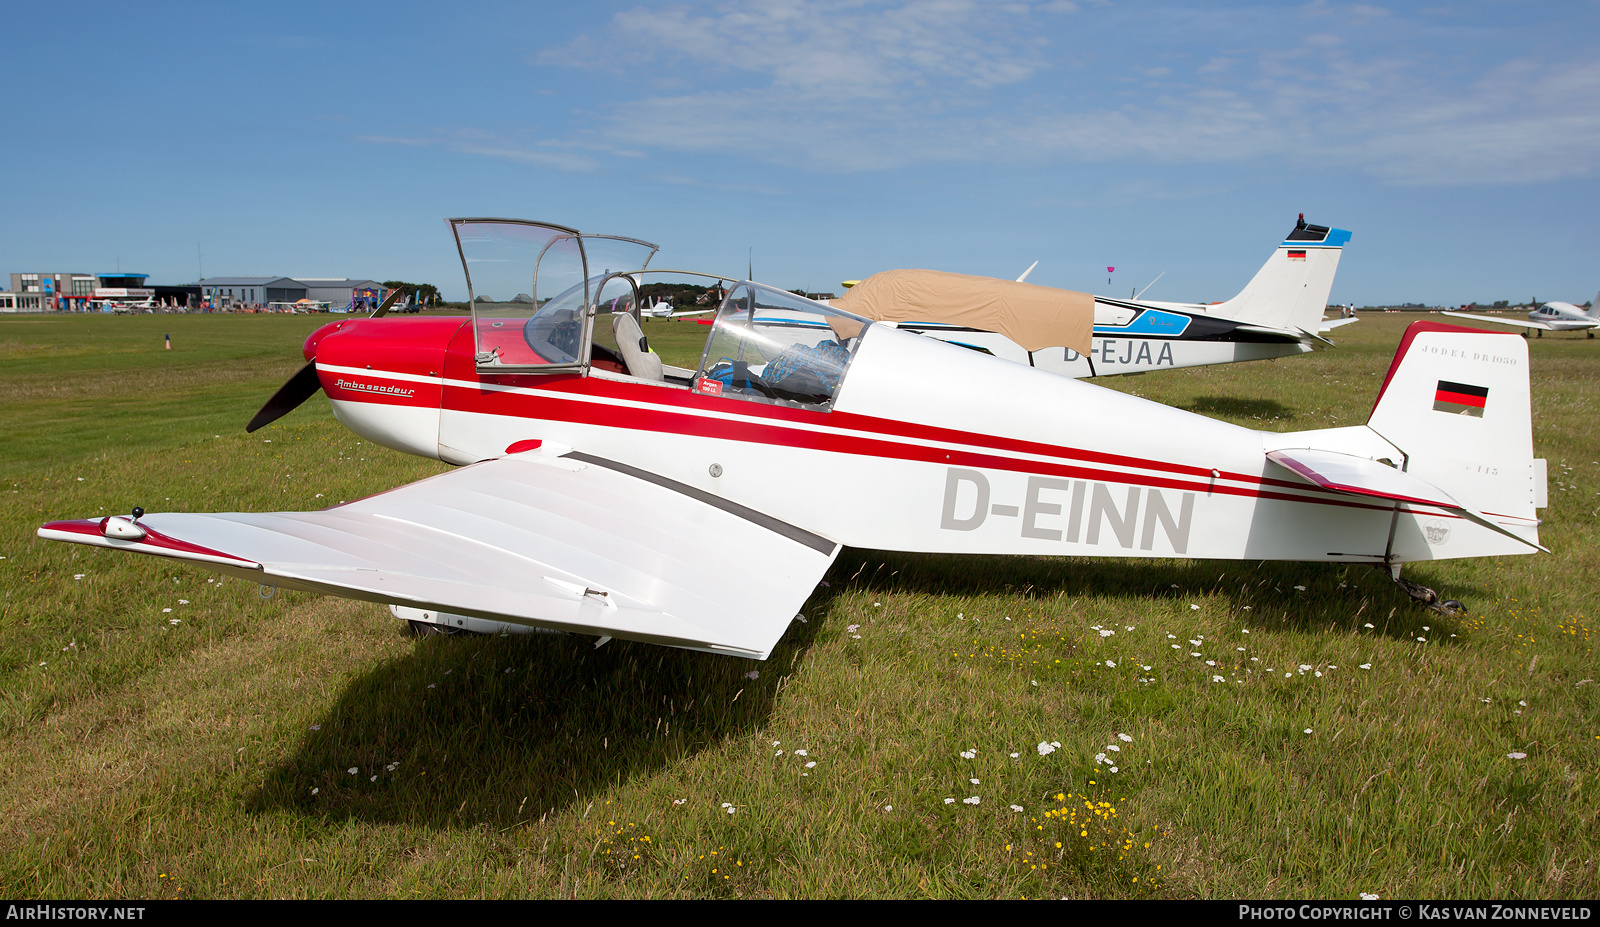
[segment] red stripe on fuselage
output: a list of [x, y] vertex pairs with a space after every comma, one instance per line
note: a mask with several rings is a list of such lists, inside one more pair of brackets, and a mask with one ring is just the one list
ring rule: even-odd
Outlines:
[[[1388, 510], [1390, 506], [1379, 506], [1336, 498], [1322, 498], [1171, 477], [1154, 476], [1086, 466], [1019, 459], [978, 452], [939, 448], [880, 438], [796, 429], [779, 422], [766, 424], [691, 415], [673, 411], [597, 404], [580, 400], [498, 392], [498, 396], [534, 400], [534, 404], [471, 403], [472, 409], [456, 407], [455, 411], [497, 415], [807, 449], [834, 453], [1055, 476], [1196, 492]], [[1083, 460], [1098, 456], [1113, 457], [1127, 466], [1176, 471], [1180, 466], [1080, 451]], [[837, 412], [805, 414], [833, 416], [831, 426], [862, 428], [865, 423], [879, 420]], [[1312, 493], [1321, 494], [1329, 492], [1313, 485], [1273, 480], [1269, 482]], [[950, 432], [939, 439], [956, 443], [977, 443], [969, 439], [991, 437], [973, 435], [961, 442], [962, 432]], [[1050, 447], [1043, 454], [1071, 459], [1073, 451]], [[1210, 476], [1210, 470], [1182, 466], [1182, 470]], [[474, 392], [448, 387], [447, 400], [456, 398], [459, 392]], [[724, 399], [750, 407], [758, 404]], [[1270, 481], [1255, 476], [1254, 483]]]

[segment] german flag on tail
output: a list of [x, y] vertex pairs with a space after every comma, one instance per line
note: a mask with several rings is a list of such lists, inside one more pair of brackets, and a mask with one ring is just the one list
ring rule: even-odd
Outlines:
[[1482, 418], [1489, 388], [1441, 380], [1437, 384], [1433, 410], [1454, 414], [1462, 414]]

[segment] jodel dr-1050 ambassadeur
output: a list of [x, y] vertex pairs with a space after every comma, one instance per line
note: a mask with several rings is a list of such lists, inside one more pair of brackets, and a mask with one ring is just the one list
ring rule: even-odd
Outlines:
[[[305, 341], [306, 366], [262, 407], [253, 430], [324, 390], [342, 424], [375, 443], [461, 466], [382, 494], [315, 512], [132, 515], [46, 524], [41, 537], [168, 557], [260, 583], [386, 603], [404, 619], [462, 630], [547, 629], [765, 659], [842, 547], [954, 553], [1317, 561], [1376, 564], [1395, 577], [1408, 561], [1534, 552], [1546, 471], [1532, 453], [1528, 359], [1524, 338], [1419, 321], [1407, 329], [1365, 425], [1288, 433], [1254, 432], [873, 320], [920, 315], [919, 307], [873, 304], [931, 293], [1017, 343], [1091, 349], [1093, 298], [1025, 283], [941, 274], [937, 285], [887, 286], [829, 306], [744, 279], [647, 269], [655, 245], [535, 222], [470, 218], [449, 222], [467, 275], [472, 318], [356, 318], [322, 326]], [[637, 318], [645, 297], [665, 286], [712, 296], [715, 313], [697, 369], [668, 367], [647, 346]]]

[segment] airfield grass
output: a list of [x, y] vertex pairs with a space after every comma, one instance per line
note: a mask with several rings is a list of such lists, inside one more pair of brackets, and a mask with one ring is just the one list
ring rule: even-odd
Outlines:
[[[571, 636], [409, 638], [382, 606], [292, 592], [263, 597], [257, 585], [169, 562], [38, 540], [43, 521], [146, 509], [209, 511], [318, 508], [440, 471], [444, 466], [368, 445], [336, 424], [319, 398], [254, 436], [242, 424], [300, 364], [299, 342], [323, 319], [273, 316], [30, 317], [0, 320], [0, 799], [0, 893], [10, 897], [1220, 898], [1580, 898], [1597, 896], [1600, 722], [1594, 642], [1600, 343], [1572, 336], [1532, 340], [1536, 453], [1550, 459], [1550, 502], [1540, 536], [1553, 554], [1411, 565], [1405, 575], [1468, 603], [1466, 616], [1449, 620], [1411, 605], [1377, 570], [1340, 565], [937, 556], [847, 550], [769, 660], [763, 663]], [[1103, 381], [1104, 385], [1255, 428], [1295, 430], [1363, 422], [1408, 316], [1376, 315], [1336, 332], [1340, 347], [1299, 358]], [[707, 330], [686, 320], [646, 326], [666, 361], [691, 365]]]

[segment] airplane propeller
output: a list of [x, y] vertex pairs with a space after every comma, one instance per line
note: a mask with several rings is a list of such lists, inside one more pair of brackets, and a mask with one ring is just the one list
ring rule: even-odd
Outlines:
[[246, 426], [247, 434], [275, 421], [294, 409], [321, 389], [321, 384], [316, 371], [316, 364], [314, 360], [307, 363], [269, 398]]
[[385, 315], [390, 308], [403, 293], [402, 289], [396, 288], [390, 292], [388, 296], [373, 314], [368, 318], [379, 318]]
[[[275, 421], [290, 412], [319, 391], [322, 387], [316, 371], [316, 361], [312, 358], [269, 398], [246, 426], [246, 432], [251, 433]], [[402, 293], [401, 289], [395, 288], [369, 318], [379, 318], [386, 314]]]

